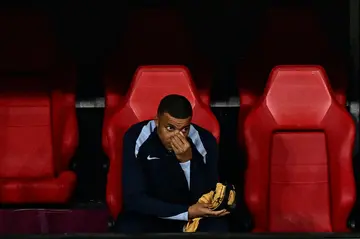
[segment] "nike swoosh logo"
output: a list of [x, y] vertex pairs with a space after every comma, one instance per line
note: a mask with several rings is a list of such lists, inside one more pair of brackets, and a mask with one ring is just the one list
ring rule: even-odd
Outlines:
[[147, 160], [149, 160], [160, 159], [157, 157], [150, 157], [150, 154], [147, 158]]

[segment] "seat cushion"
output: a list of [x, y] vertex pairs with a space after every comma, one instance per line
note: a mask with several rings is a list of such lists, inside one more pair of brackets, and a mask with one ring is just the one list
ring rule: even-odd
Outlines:
[[8, 180], [0, 179], [0, 202], [3, 203], [12, 203], [10, 204], [19, 203], [64, 203], [69, 201], [76, 184], [76, 176], [73, 172], [69, 171], [64, 171], [56, 178], [43, 178], [27, 180], [23, 179], [16, 179]]
[[331, 219], [329, 178], [327, 158], [326, 140], [324, 132], [278, 132], [273, 135], [270, 159], [270, 185], [269, 196], [270, 200], [269, 213], [269, 230], [273, 232], [295, 232], [293, 231], [302, 232], [314, 231], [321, 232], [332, 232]]

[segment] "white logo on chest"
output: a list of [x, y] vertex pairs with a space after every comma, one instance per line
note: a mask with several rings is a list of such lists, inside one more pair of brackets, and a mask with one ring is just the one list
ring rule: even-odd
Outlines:
[[147, 158], [147, 160], [149, 160], [160, 159], [157, 157], [151, 157], [150, 154]]

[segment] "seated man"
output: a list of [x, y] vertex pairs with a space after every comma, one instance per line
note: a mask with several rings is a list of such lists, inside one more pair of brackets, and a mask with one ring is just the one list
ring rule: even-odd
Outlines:
[[207, 204], [197, 203], [198, 199], [204, 194], [214, 189], [218, 180], [217, 160], [218, 156], [216, 140], [211, 133], [200, 127], [191, 123], [192, 115], [192, 108], [190, 103], [185, 97], [178, 95], [168, 95], [161, 100], [158, 110], [156, 119], [135, 124], [126, 133], [124, 137], [123, 154], [123, 190], [124, 204], [123, 211], [116, 222], [116, 231], [123, 233], [141, 233], [182, 232], [188, 220], [199, 217], [203, 218], [197, 231], [202, 232], [227, 232], [228, 227], [225, 215], [230, 214], [225, 210], [212, 211]]

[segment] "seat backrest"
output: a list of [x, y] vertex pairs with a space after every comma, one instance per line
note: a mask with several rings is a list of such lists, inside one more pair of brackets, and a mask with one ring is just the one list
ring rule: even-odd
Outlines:
[[345, 105], [346, 101], [347, 73], [345, 62], [346, 58], [331, 44], [323, 26], [320, 23], [320, 21], [316, 15], [311, 9], [303, 8], [271, 8], [266, 13], [264, 20], [263, 28], [258, 38], [250, 47], [244, 65], [239, 68], [238, 74], [239, 92], [242, 100], [245, 104], [254, 102], [262, 95], [268, 75], [272, 68], [278, 65], [304, 65], [302, 64], [311, 65], [315, 64], [323, 66], [327, 72], [332, 87], [336, 97], [341, 104]]
[[70, 161], [74, 154], [78, 144], [78, 132], [75, 107], [75, 94], [72, 92], [68, 92], [55, 89], [43, 79], [38, 77], [27, 77], [25, 78], [12, 78], [10, 82], [3, 83], [0, 93], [0, 178], [41, 178], [54, 176], [63, 171], [68, 169]]
[[0, 84], [0, 138], [1, 142], [0, 151], [0, 178], [33, 178], [50, 177], [68, 168], [69, 161], [77, 146], [77, 127], [75, 107], [75, 91], [76, 75], [72, 63], [64, 60], [65, 52], [60, 53], [49, 19], [42, 11], [24, 8], [0, 9]]
[[352, 163], [352, 152], [355, 134], [355, 125], [350, 116], [342, 106], [337, 102], [329, 85], [325, 71], [319, 66], [279, 66], [272, 70], [264, 95], [245, 120], [245, 139], [248, 155], [248, 168], [246, 174], [246, 187], [245, 196], [247, 204], [255, 219], [255, 230], [260, 231], [285, 232], [310, 232], [347, 231], [347, 219], [355, 201], [355, 190]]
[[243, 121], [239, 123], [239, 143], [242, 148], [244, 143], [243, 134], [243, 122], [251, 109], [263, 94], [270, 70], [278, 65], [321, 65], [326, 69], [333, 91], [338, 102], [345, 106], [348, 75], [345, 64], [345, 58], [331, 45], [322, 25], [314, 12], [306, 8], [271, 8], [266, 13], [260, 34], [249, 47], [244, 63], [240, 65], [237, 70], [237, 80], [239, 88], [239, 92], [241, 108], [239, 115]]
[[22, 92], [0, 91], [0, 179], [12, 179], [37, 178], [50, 177], [54, 175], [53, 154], [52, 142], [51, 105], [50, 95], [46, 92]]
[[157, 108], [162, 98], [170, 94], [177, 94], [185, 96], [190, 102], [193, 108], [193, 123], [194, 123], [208, 130], [218, 139], [220, 131], [218, 123], [215, 117], [212, 113], [209, 106], [202, 103], [198, 95], [190, 74], [187, 68], [183, 66], [143, 66], [138, 68], [134, 76], [132, 83], [128, 92], [126, 101], [124, 105], [110, 121], [114, 123], [126, 131], [130, 126], [141, 121], [152, 119], [156, 116]]

